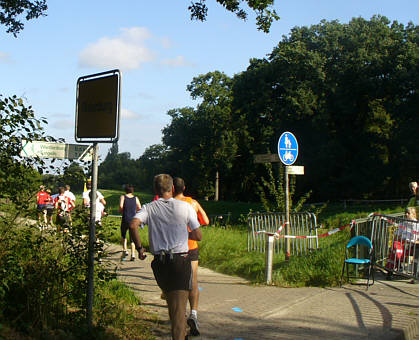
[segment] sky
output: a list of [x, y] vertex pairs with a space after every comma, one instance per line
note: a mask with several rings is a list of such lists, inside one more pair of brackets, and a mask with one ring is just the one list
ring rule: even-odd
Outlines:
[[[251, 58], [265, 58], [292, 27], [318, 24], [323, 19], [348, 23], [354, 16], [369, 19], [376, 13], [405, 24], [411, 21], [418, 25], [419, 0], [351, 0], [288, 0], [276, 1], [274, 6], [281, 19], [273, 23], [269, 34], [257, 30], [254, 14], [250, 13], [247, 21], [243, 21], [224, 9], [213, 0], [207, 0], [208, 16], [205, 22], [191, 21], [188, 9], [189, 1], [162, 0], [158, 1], [132, 0], [113, 1], [109, 0], [48, 0], [47, 16], [25, 22], [25, 28], [16, 38], [0, 25], [0, 94], [7, 96], [15, 95], [25, 98], [26, 104], [32, 106], [37, 117], [47, 117], [46, 133], [56, 138], [65, 138], [67, 143], [74, 143], [75, 126], [76, 86], [79, 77], [114, 69], [120, 69], [122, 74], [120, 136], [118, 144], [120, 152], [130, 152], [132, 159], [137, 159], [151, 145], [161, 143], [162, 129], [171, 122], [166, 112], [171, 109], [198, 105], [197, 101], [192, 100], [186, 88], [196, 76], [218, 70], [230, 76], [246, 70]], [[111, 144], [99, 143], [101, 159], [105, 157]]]

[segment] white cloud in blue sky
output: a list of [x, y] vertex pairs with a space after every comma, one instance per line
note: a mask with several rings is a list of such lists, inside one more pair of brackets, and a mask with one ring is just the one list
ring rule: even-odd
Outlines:
[[161, 62], [162, 65], [165, 65], [171, 67], [194, 67], [195, 65], [194, 63], [187, 61], [185, 57], [183, 56], [178, 56], [174, 58], [163, 59]]
[[[251, 12], [247, 21], [241, 21], [214, 1], [209, 6], [208, 18], [205, 22], [191, 21], [186, 2], [170, 0], [150, 1], [126, 0], [118, 2], [96, 0], [48, 1], [47, 16], [26, 22], [23, 32], [16, 38], [5, 32], [6, 28], [0, 25], [0, 94], [5, 96], [14, 95], [25, 97], [27, 106], [32, 105], [37, 117], [46, 117], [48, 121], [47, 134], [57, 138], [65, 138], [67, 143], [74, 143], [74, 128], [77, 78], [117, 68], [122, 70], [121, 103], [121, 117], [119, 151], [131, 153], [136, 159], [151, 145], [161, 142], [162, 130], [170, 121], [167, 111], [174, 108], [197, 105], [186, 88], [195, 76], [218, 70], [231, 76], [247, 69], [250, 58], [265, 58], [285, 35], [295, 26], [308, 26], [317, 24], [323, 19], [346, 23], [354, 17], [370, 18], [377, 13], [405, 24], [411, 20], [418, 25], [419, 0], [354, 0], [350, 1], [316, 0], [275, 0], [275, 8], [282, 19], [274, 23], [269, 34], [258, 31], [255, 25], [255, 15]], [[109, 145], [103, 144], [100, 148], [101, 155], [106, 155]]]
[[137, 119], [141, 118], [140, 115], [128, 109], [124, 108], [122, 108], [121, 111], [121, 118], [124, 119]]
[[139, 69], [145, 63], [151, 62], [156, 59], [155, 53], [146, 45], [146, 41], [151, 38], [151, 33], [147, 28], [141, 27], [121, 28], [121, 34], [116, 37], [102, 37], [97, 42], [91, 43], [79, 53], [79, 65], [82, 67], [107, 68], [119, 68], [125, 71]]
[[74, 126], [74, 120], [68, 119], [62, 119], [55, 121], [52, 125], [52, 127], [58, 130], [67, 130], [70, 126]]
[[0, 63], [10, 63], [12, 61], [11, 58], [7, 53], [0, 51]]

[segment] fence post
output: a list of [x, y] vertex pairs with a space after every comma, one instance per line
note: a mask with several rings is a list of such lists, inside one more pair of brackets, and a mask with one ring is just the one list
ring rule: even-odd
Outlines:
[[269, 235], [266, 239], [266, 257], [265, 270], [266, 282], [267, 284], [271, 284], [272, 280], [272, 273], [273, 261], [274, 241], [274, 237], [273, 235]]

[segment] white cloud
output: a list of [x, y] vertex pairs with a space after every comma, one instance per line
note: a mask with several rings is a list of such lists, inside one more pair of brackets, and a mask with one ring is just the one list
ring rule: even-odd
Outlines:
[[0, 51], [0, 62], [3, 63], [9, 63], [11, 62], [11, 58], [10, 57], [7, 53]]
[[138, 97], [143, 99], [150, 100], [154, 98], [154, 96], [148, 93], [144, 92], [140, 92], [142, 91], [138, 92]]
[[119, 68], [123, 70], [130, 70], [140, 68], [142, 64], [155, 60], [155, 54], [146, 46], [145, 41], [151, 37], [149, 30], [143, 27], [133, 27], [131, 28], [125, 28], [121, 29], [122, 33], [117, 37], [112, 38], [106, 37], [100, 38], [97, 42], [89, 44], [85, 49], [80, 52], [79, 57], [79, 65], [83, 67], [108, 68]]
[[161, 64], [166, 65], [170, 67], [192, 67], [196, 65], [186, 60], [185, 57], [181, 56], [177, 56], [177, 57], [169, 59], [162, 60], [161, 63]]
[[74, 130], [74, 122], [73, 120], [65, 119], [61, 119], [63, 120], [58, 120], [53, 123], [52, 126], [54, 128], [60, 130], [68, 130], [69, 128], [73, 128]]
[[168, 49], [172, 47], [173, 45], [173, 44], [169, 38], [165, 37], [160, 39], [160, 42], [163, 48]]
[[128, 109], [122, 108], [121, 111], [121, 118], [126, 119], [133, 119], [140, 118], [140, 115]]

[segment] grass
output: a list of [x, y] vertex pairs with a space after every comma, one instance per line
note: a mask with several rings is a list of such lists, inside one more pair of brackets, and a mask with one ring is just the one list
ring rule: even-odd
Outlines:
[[[209, 215], [232, 213], [232, 223], [226, 229], [213, 226], [202, 227], [203, 239], [200, 243], [200, 265], [225, 274], [240, 276], [256, 283], [263, 283], [265, 279], [265, 253], [247, 252], [247, 234], [246, 215], [251, 211], [261, 211], [261, 205], [252, 203], [217, 201], [199, 201]], [[308, 255], [294, 256], [287, 262], [283, 253], [274, 255], [274, 265], [272, 277], [274, 285], [285, 287], [320, 286], [335, 286], [339, 284], [345, 246], [350, 237], [349, 228], [344, 231], [319, 239], [319, 249], [311, 251]], [[345, 211], [342, 203], [329, 203], [318, 215], [317, 223], [323, 227], [317, 231], [319, 235], [330, 230], [347, 224], [354, 219], [366, 217], [373, 212], [388, 214], [401, 211], [405, 208], [398, 205], [381, 205], [377, 206], [359, 205], [349, 205]], [[104, 231], [106, 235], [106, 239], [114, 243], [120, 243], [120, 234], [119, 229], [120, 219], [115, 217], [107, 217], [104, 221]], [[117, 205], [122, 191], [102, 190], [109, 207]], [[148, 247], [147, 227], [139, 232], [144, 245]], [[153, 195], [144, 193], [137, 193], [143, 203], [151, 200]]]

